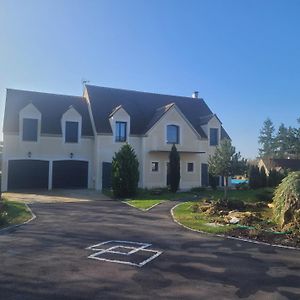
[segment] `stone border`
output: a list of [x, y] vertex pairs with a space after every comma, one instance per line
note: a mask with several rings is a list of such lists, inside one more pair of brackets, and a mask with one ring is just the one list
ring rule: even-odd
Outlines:
[[[159, 201], [163, 201], [158, 203], [157, 203], [146, 209], [142, 209], [135, 206], [129, 203], [126, 202], [130, 201], [132, 200], [129, 200], [125, 201], [120, 201], [125, 204], [141, 211], [146, 212], [159, 205], [166, 201], [167, 200], [157, 200]], [[146, 199], [145, 201], [147, 201]]]
[[19, 227], [28, 223], [34, 220], [35, 218], [36, 220], [36, 216], [32, 211], [30, 207], [29, 207], [27, 203], [23, 203], [26, 207], [26, 208], [30, 213], [33, 216], [30, 219], [22, 223], [13, 225], [0, 229], [0, 234], [4, 232], [9, 231], [15, 228]]
[[247, 239], [230, 236], [225, 235], [221, 234], [214, 234], [199, 230], [190, 228], [185, 225], [184, 225], [177, 220], [176, 219], [174, 215], [174, 209], [178, 206], [183, 204], [187, 202], [182, 202], [184, 203], [179, 203], [172, 207], [170, 211], [170, 213], [174, 222], [188, 230], [195, 232], [202, 233], [202, 234], [214, 236], [223, 238], [227, 239], [240, 241], [250, 243], [261, 245], [269, 246], [273, 247], [300, 251], [300, 248], [289, 246], [280, 245], [263, 242], [250, 239]]

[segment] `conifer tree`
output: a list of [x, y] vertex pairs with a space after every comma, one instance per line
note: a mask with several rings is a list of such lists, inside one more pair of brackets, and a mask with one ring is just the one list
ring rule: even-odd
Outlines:
[[180, 156], [175, 145], [173, 144], [171, 151], [169, 155], [169, 168], [170, 188], [173, 193], [174, 193], [178, 190], [180, 181]]

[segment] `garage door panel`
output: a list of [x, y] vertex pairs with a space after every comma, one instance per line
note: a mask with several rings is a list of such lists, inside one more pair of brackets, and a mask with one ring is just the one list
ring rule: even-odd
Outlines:
[[8, 190], [21, 189], [36, 189], [42, 188], [40, 189], [48, 188], [49, 168], [49, 162], [40, 160], [33, 160], [27, 159], [29, 160], [9, 160], [8, 165]]
[[53, 173], [52, 184], [53, 188], [87, 188], [88, 184], [88, 162], [84, 161], [66, 160], [60, 161], [53, 161]]

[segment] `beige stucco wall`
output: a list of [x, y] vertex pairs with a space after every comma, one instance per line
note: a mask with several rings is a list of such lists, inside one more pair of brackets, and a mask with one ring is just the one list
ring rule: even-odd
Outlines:
[[[110, 119], [112, 134], [99, 134], [95, 137], [81, 137], [78, 144], [68, 144], [64, 143], [64, 136], [39, 135], [38, 142], [24, 142], [18, 134], [4, 134], [3, 165], [2, 174], [2, 189], [4, 192], [7, 188], [7, 172], [8, 160], [13, 159], [28, 159], [28, 152], [31, 152], [31, 159], [40, 159], [50, 161], [50, 165], [54, 160], [70, 159], [70, 153], [74, 153], [73, 160], [84, 160], [89, 162], [89, 169], [88, 188], [102, 189], [102, 166], [103, 162], [111, 162], [113, 157], [114, 153], [118, 151], [124, 143], [116, 142], [114, 133], [116, 121], [123, 121], [127, 122], [127, 131], [128, 137], [127, 142], [132, 145], [137, 155], [140, 166], [140, 175], [139, 186], [148, 188], [165, 187], [167, 179], [167, 167], [168, 157], [171, 145], [166, 143], [166, 130], [167, 126], [172, 124], [180, 126], [180, 143], [176, 145], [181, 157], [181, 174], [180, 189], [187, 189], [201, 185], [201, 164], [208, 162], [209, 155], [214, 153], [215, 147], [211, 147], [208, 140], [200, 138], [198, 134], [191, 126], [176, 106], [172, 106], [168, 111], [144, 136], [135, 136], [130, 134], [130, 117], [126, 111], [122, 108], [116, 111]], [[61, 123], [63, 129], [65, 121], [78, 121], [81, 127], [81, 117], [72, 107], [62, 116]], [[41, 118], [40, 113], [31, 105], [19, 114], [21, 116]], [[209, 137], [209, 128], [219, 128], [219, 136], [221, 132], [221, 124], [217, 118], [213, 117], [204, 129]], [[159, 162], [159, 172], [152, 172], [151, 163], [155, 161]], [[194, 172], [187, 172], [187, 162], [194, 162]], [[96, 119], [97, 115], [92, 117]], [[51, 181], [48, 186], [51, 187]]]

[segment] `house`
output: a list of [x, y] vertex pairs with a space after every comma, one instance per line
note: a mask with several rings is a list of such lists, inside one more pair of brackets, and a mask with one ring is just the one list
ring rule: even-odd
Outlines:
[[176, 144], [181, 157], [181, 174], [180, 189], [209, 185], [208, 166], [208, 159], [222, 139], [229, 138], [219, 119], [195, 92], [192, 97], [174, 96], [86, 85], [82, 97], [8, 89], [7, 93], [3, 129], [4, 146], [3, 150], [2, 191], [25, 188], [29, 189], [44, 188], [93, 188], [99, 190], [111, 186], [111, 163], [113, 155], [126, 142], [132, 145], [138, 157], [140, 168], [139, 186], [144, 188], [165, 187], [168, 182], [168, 157], [172, 144]]
[[269, 158], [259, 159], [258, 166], [260, 170], [263, 166], [265, 169], [267, 177], [272, 169], [277, 171], [279, 172], [283, 172], [288, 170], [293, 171], [300, 171], [300, 159], [283, 159]]

